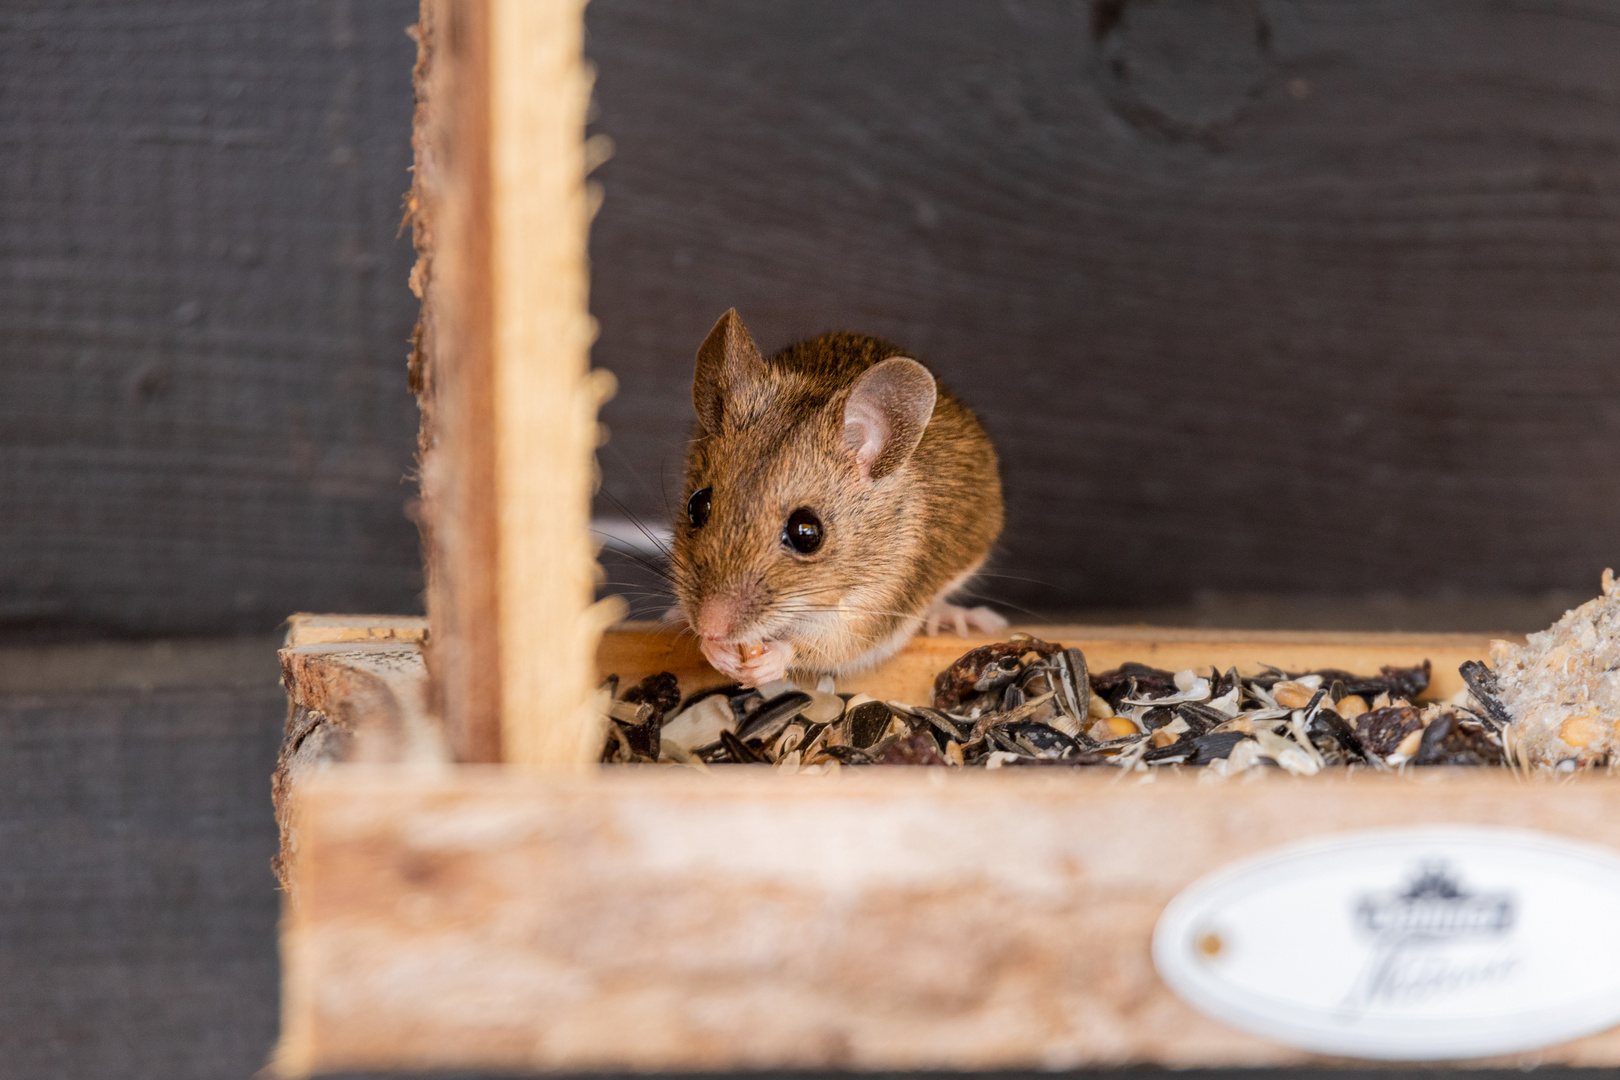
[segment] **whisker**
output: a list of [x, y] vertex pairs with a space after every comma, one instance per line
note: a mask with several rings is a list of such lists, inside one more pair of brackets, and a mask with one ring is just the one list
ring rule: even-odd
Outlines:
[[998, 597], [964, 588], [957, 590], [957, 594], [965, 598], [984, 600], [997, 606], [1018, 612], [1030, 617], [1034, 621], [1041, 621], [1044, 617], [1038, 612]]
[[628, 508], [623, 502], [606, 490], [602, 490], [598, 493], [610, 501], [625, 517], [649, 542], [667, 557], [671, 555], [670, 548], [662, 538], [656, 534], [645, 524], [641, 518]]
[[[625, 473], [643, 493], [660, 501], [664, 504], [666, 521], [671, 515], [671, 506], [667, 490], [654, 491], [650, 485], [643, 480], [639, 471], [624, 453], [617, 443], [610, 440], [603, 449], [623, 466]], [[639, 521], [633, 513], [629, 511], [621, 501], [604, 487], [598, 490], [598, 494], [608, 499], [630, 520], [639, 525]], [[660, 489], [666, 488], [662, 480], [667, 472], [669, 459], [667, 455], [660, 459]]]
[[971, 579], [990, 578], [1035, 584], [1054, 589], [1060, 588], [1053, 583], [1046, 580], [981, 570], [973, 575]]
[[634, 551], [605, 545], [601, 548], [602, 553], [627, 560], [673, 585], [676, 579], [672, 570]]

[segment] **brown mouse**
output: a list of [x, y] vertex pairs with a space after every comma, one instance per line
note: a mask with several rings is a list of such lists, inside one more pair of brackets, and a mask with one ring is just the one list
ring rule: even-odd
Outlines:
[[934, 632], [941, 622], [994, 633], [1007, 623], [989, 608], [962, 608], [946, 599], [981, 567], [1003, 525], [1002, 495], [995, 450], [975, 415], [921, 364], [887, 341], [852, 333], [829, 333], [802, 341], [764, 359], [734, 309], [722, 316], [698, 351], [693, 394], [698, 421], [686, 460], [685, 509], [674, 522], [671, 566], [678, 601], [710, 664], [747, 685], [760, 685], [793, 671], [836, 675], [869, 668], [892, 654], [922, 627]]

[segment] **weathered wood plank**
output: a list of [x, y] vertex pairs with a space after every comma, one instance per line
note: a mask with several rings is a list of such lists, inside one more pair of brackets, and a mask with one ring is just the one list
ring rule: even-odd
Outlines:
[[621, 608], [616, 601], [592, 607], [596, 567], [589, 526], [599, 405], [612, 393], [612, 376], [589, 370], [589, 349], [595, 333], [588, 311], [587, 206], [584, 134], [591, 87], [583, 61], [583, 0], [488, 0], [493, 323], [493, 417], [497, 547], [495, 620], [498, 627], [501, 761], [520, 764], [569, 767], [590, 763], [599, 755], [598, 722], [590, 708], [591, 660], [600, 631]]
[[363, 642], [394, 641], [420, 644], [426, 638], [427, 620], [420, 616], [382, 615], [329, 615], [299, 613], [289, 616], [284, 645], [288, 647], [306, 645]]
[[0, 116], [0, 369], [0, 633], [11, 639], [269, 634], [292, 609], [420, 610], [421, 568], [417, 537], [404, 512], [417, 414], [399, 371], [416, 304], [403, 286], [411, 251], [399, 235], [399, 195], [408, 182], [412, 0], [262, 6], [240, 0], [162, 0], [134, 6], [105, 0], [0, 8], [0, 67], [7, 88]]
[[[1034, 625], [1015, 626], [1007, 632], [1021, 632], [1083, 649], [1096, 672], [1133, 660], [1172, 669], [1237, 666], [1247, 673], [1263, 663], [1295, 671], [1328, 666], [1374, 674], [1384, 665], [1412, 665], [1430, 659], [1434, 670], [1429, 698], [1448, 697], [1464, 687], [1455, 669], [1465, 660], [1486, 658], [1491, 638], [1485, 635], [1227, 630], [1133, 626]], [[685, 692], [721, 684], [724, 678], [706, 663], [690, 634], [660, 624], [628, 622], [606, 629], [596, 649], [595, 671], [598, 681], [614, 673], [629, 681], [666, 669], [678, 676]], [[839, 688], [912, 703], [927, 702], [935, 675], [967, 650], [995, 639], [946, 634], [913, 638], [893, 659], [873, 671], [844, 678]], [[363, 642], [419, 642], [427, 628], [420, 618], [381, 616], [292, 616], [287, 646]]]
[[673, 489], [688, 424], [692, 354], [714, 317], [736, 304], [767, 349], [833, 327], [883, 334], [922, 356], [981, 413], [1004, 459], [1008, 525], [985, 592], [1052, 618], [1083, 608], [1179, 604], [1219, 593], [1533, 595], [1556, 587], [1587, 596], [1620, 531], [1620, 506], [1595, 479], [1620, 473], [1620, 385], [1609, 376], [1620, 322], [1620, 24], [1610, 6], [1559, 0], [1159, 1], [995, 4], [958, 0], [760, 4], [748, 0], [596, 0], [587, 11], [590, 53], [600, 69], [598, 130], [617, 142], [592, 240], [593, 307], [604, 329], [596, 354], [625, 387], [604, 414], [614, 433], [604, 487], [641, 515], [663, 520], [684, 501]]
[[321, 767], [341, 762], [393, 764], [447, 764], [452, 758], [442, 722], [427, 710], [428, 677], [417, 641], [349, 639], [313, 644], [290, 643], [278, 653], [289, 706], [282, 741], [271, 780], [271, 793], [281, 840], [274, 867], [284, 889], [288, 884], [288, 870], [298, 841], [291, 823], [291, 793], [303, 779]]
[[492, 311], [487, 9], [483, 3], [423, 0], [418, 30], [417, 104], [414, 139], [416, 166], [410, 200], [420, 257], [411, 282], [423, 300], [411, 370], [422, 414], [419, 526], [422, 530], [428, 617], [435, 630], [427, 647], [433, 710], [443, 717], [456, 757], [466, 762], [500, 760], [500, 695], [493, 401]]
[[[254, 1076], [276, 1040], [279, 966], [275, 953], [279, 900], [268, 865], [276, 850], [276, 828], [266, 796], [267, 763], [274, 760], [285, 702], [275, 684], [274, 642], [257, 641], [257, 674], [221, 654], [238, 643], [229, 640], [165, 642], [185, 679], [132, 686], [115, 667], [112, 680], [94, 677], [112, 645], [61, 647], [62, 658], [40, 665], [47, 671], [92, 673], [0, 693], [0, 820], [5, 858], [0, 866], [0, 967], [0, 1075], [12, 1077], [116, 1077], [122, 1080], [214, 1080]], [[130, 669], [151, 646], [128, 644]]]
[[589, 85], [583, 66], [582, 0], [424, 0], [416, 141], [419, 172], [412, 197], [421, 259], [414, 282], [424, 300], [413, 371], [423, 410], [421, 516], [428, 557], [429, 665], [435, 684], [433, 696], [461, 760], [571, 766], [593, 758], [595, 725], [586, 708], [595, 638], [618, 606], [591, 607], [595, 568], [588, 528], [598, 405], [611, 390], [612, 378], [587, 371], [592, 328], [587, 309], [585, 154], [583, 144]]
[[[632, 1069], [795, 1068], [959, 1069], [1101, 1065], [1270, 1066], [1326, 1062], [1217, 1025], [1183, 1004], [1157, 978], [1149, 957], [1149, 935], [1162, 908], [1180, 888], [1229, 861], [1295, 840], [1352, 828], [1450, 822], [1528, 827], [1620, 848], [1620, 786], [1606, 781], [1525, 784], [1502, 772], [1306, 778], [1211, 785], [1167, 776], [1146, 784], [1079, 770], [1047, 775], [898, 770], [826, 778], [765, 776], [726, 766], [705, 777], [665, 770], [613, 770], [594, 779], [538, 779], [503, 770], [468, 768], [428, 775], [344, 767], [315, 776], [298, 791], [297, 899], [284, 922], [284, 1034], [277, 1063], [290, 1071], [393, 1068]], [[1539, 1064], [1620, 1065], [1620, 1029], [1543, 1051]]]

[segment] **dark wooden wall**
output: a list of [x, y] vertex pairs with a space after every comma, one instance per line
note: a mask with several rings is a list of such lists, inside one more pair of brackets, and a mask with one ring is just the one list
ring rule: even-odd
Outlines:
[[678, 481], [694, 348], [718, 314], [735, 304], [767, 349], [824, 329], [847, 327], [888, 336], [918, 353], [980, 410], [1003, 452], [1010, 515], [1000, 557], [996, 596], [1042, 609], [1172, 603], [1199, 592], [1594, 594], [1599, 571], [1620, 553], [1620, 6], [1574, 0], [1100, 0], [830, 0], [822, 2], [595, 0], [588, 14], [602, 131], [618, 153], [598, 174], [608, 197], [593, 234], [594, 306], [603, 328], [596, 359], [622, 378], [605, 465], [609, 493], [652, 516]]
[[[285, 709], [270, 639], [250, 639], [256, 649], [222, 657], [179, 651], [185, 677], [137, 690], [95, 669], [94, 656], [36, 656], [0, 650], [0, 683], [13, 684], [20, 666], [35, 658], [47, 677], [30, 679], [26, 694], [0, 688], [0, 1080], [216, 1080], [251, 1077], [264, 1065], [277, 1033], [278, 970], [275, 935], [280, 903], [270, 866], [278, 839], [268, 789]], [[124, 653], [125, 671], [163, 675], [149, 655]], [[75, 658], [82, 678], [50, 683], [50, 671]]]
[[[1174, 603], [1199, 592], [1588, 594], [1602, 565], [1618, 561], [1620, 407], [1620, 9], [1596, 2], [1108, 0], [1104, 3], [967, 0], [595, 0], [588, 12], [601, 130], [618, 142], [592, 244], [600, 362], [622, 376], [604, 467], [610, 494], [655, 517], [678, 468], [694, 346], [719, 312], [735, 303], [767, 346], [840, 325], [885, 334], [921, 353], [981, 410], [1005, 453], [1011, 515], [992, 590], [1003, 600], [1047, 610]], [[405, 513], [415, 415], [403, 381], [410, 247], [396, 232], [408, 158], [411, 2], [26, 0], [0, 14], [0, 632], [204, 633], [266, 629], [294, 608], [408, 610], [418, 602], [418, 546]]]
[[416, 305], [405, 284], [413, 252], [397, 230], [409, 177], [413, 0], [144, 0], [24, 0], [0, 9], [0, 635], [54, 630], [143, 634], [267, 631], [295, 608], [412, 610], [421, 583], [415, 530], [404, 514], [416, 419], [403, 371]]

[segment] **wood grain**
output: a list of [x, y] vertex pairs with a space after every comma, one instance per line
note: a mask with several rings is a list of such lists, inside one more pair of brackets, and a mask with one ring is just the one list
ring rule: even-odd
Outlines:
[[[1329, 667], [1374, 675], [1384, 665], [1412, 666], [1429, 659], [1433, 668], [1428, 698], [1445, 699], [1466, 687], [1456, 670], [1466, 660], [1486, 660], [1491, 639], [1485, 635], [1259, 631], [1080, 626], [1036, 624], [1009, 629], [1082, 650], [1093, 673], [1134, 661], [1174, 670], [1236, 667], [1249, 674], [1267, 664], [1295, 672]], [[664, 670], [678, 675], [684, 693], [728, 682], [703, 659], [691, 634], [668, 630], [653, 623], [614, 626], [604, 635], [597, 653], [598, 677], [616, 674], [627, 681]], [[1005, 638], [942, 636], [913, 638], [895, 656], [875, 670], [839, 680], [838, 689], [913, 704], [928, 703], [936, 675], [970, 648]]]
[[612, 377], [588, 371], [593, 330], [587, 308], [585, 124], [590, 88], [583, 62], [583, 0], [489, 0], [489, 49], [493, 338], [494, 495], [497, 543], [496, 604], [484, 614], [498, 626], [501, 760], [517, 764], [572, 767], [592, 763], [599, 754], [600, 722], [590, 708], [591, 660], [599, 633], [618, 609], [615, 602], [592, 607], [596, 564], [589, 526], [599, 405], [612, 391]]
[[[265, 783], [286, 714], [286, 698], [275, 684], [274, 642], [257, 639], [257, 674], [250, 680], [218, 658], [236, 642], [228, 640], [166, 642], [174, 657], [153, 665], [188, 670], [187, 680], [139, 687], [89, 680], [0, 691], [0, 817], [5, 833], [0, 899], [5, 979], [0, 989], [0, 1076], [142, 1080], [212, 1080], [249, 1077], [262, 1068], [277, 1035], [279, 965], [275, 951], [280, 901], [269, 866], [278, 842]], [[70, 645], [41, 667], [96, 672], [108, 658]]]
[[[779, 777], [726, 766], [707, 777], [667, 770], [611, 771], [591, 780], [535, 780], [507, 771], [469, 767], [426, 776], [341, 766], [312, 779], [298, 790], [297, 900], [284, 921], [284, 1029], [277, 1065], [290, 1071], [407, 1068], [706, 1070], [743, 1068], [996, 1069], [1151, 1064], [1172, 1067], [1341, 1065], [1228, 1029], [1187, 1007], [1160, 982], [1148, 957], [1151, 930], [1166, 902], [1188, 883], [1232, 860], [1303, 838], [1367, 827], [1446, 822], [1531, 827], [1620, 849], [1620, 788], [1611, 781], [1523, 783], [1500, 771], [1437, 771], [1408, 777], [1334, 776], [1213, 785], [1167, 776], [1147, 785], [1077, 770], [1055, 776], [892, 769], [833, 778]], [[1541, 1051], [1538, 1064], [1620, 1065], [1620, 1029]]]
[[[1246, 674], [1267, 663], [1293, 672], [1329, 666], [1371, 675], [1385, 665], [1410, 666], [1429, 659], [1434, 669], [1428, 698], [1446, 698], [1464, 688], [1456, 669], [1464, 661], [1488, 658], [1491, 637], [1485, 635], [1229, 630], [1154, 627], [1029, 624], [1008, 629], [1084, 650], [1094, 673], [1132, 661], [1173, 669], [1238, 666]], [[685, 693], [725, 683], [725, 678], [704, 660], [691, 635], [659, 624], [628, 622], [608, 627], [596, 648], [594, 670], [598, 681], [615, 674], [627, 683], [664, 670], [676, 674]], [[948, 635], [914, 637], [892, 659], [871, 672], [844, 678], [838, 688], [910, 703], [927, 702], [935, 676], [964, 652], [997, 638]], [[287, 646], [419, 642], [427, 629], [420, 618], [352, 615], [293, 616], [286, 640]]]
[[452, 757], [442, 722], [428, 712], [428, 680], [420, 645], [412, 640], [351, 639], [310, 644], [290, 644], [279, 651], [281, 682], [287, 693], [288, 710], [281, 745], [271, 778], [271, 798], [282, 843], [273, 865], [282, 887], [287, 889], [289, 869], [296, 852], [298, 833], [292, 826], [292, 793], [309, 774], [336, 763], [413, 764], [448, 764]]
[[417, 416], [400, 371], [416, 305], [404, 285], [412, 253], [399, 231], [400, 194], [408, 182], [412, 0], [262, 6], [248, 0], [157, 0], [134, 7], [111, 0], [0, 8], [0, 69], [5, 85], [0, 138], [0, 364], [0, 636], [16, 639], [270, 634], [290, 610], [420, 611], [421, 559], [405, 509]]
[[297, 613], [288, 617], [284, 646], [290, 646], [359, 642], [405, 642], [421, 644], [427, 636], [427, 620], [420, 616], [382, 615], [326, 615], [306, 613]]
[[477, 1], [423, 0], [418, 36], [416, 163], [410, 204], [420, 256], [412, 281], [423, 301], [411, 371], [422, 412], [419, 525], [422, 531], [429, 620], [435, 630], [426, 648], [432, 711], [441, 716], [458, 760], [494, 762], [501, 756], [498, 546], [494, 417], [492, 231], [487, 5]]
[[[1146, 942], [1163, 903], [1193, 878], [1225, 861], [1304, 835], [1413, 820], [1525, 823], [1620, 845], [1620, 828], [1600, 825], [1620, 795], [1615, 785], [1527, 786], [1504, 770], [1378, 779], [1324, 774], [1304, 781], [1197, 784], [1168, 773], [1140, 782], [1101, 769], [1042, 776], [886, 769], [826, 778], [788, 777], [723, 766], [700, 778], [673, 768], [605, 768], [582, 780], [470, 765], [447, 769], [425, 747], [414, 643], [365, 637], [407, 629], [389, 620], [329, 616], [318, 632], [356, 639], [291, 647], [281, 653], [294, 708], [276, 791], [288, 905], [284, 933], [284, 1027], [277, 1067], [292, 1074], [350, 1069], [1004, 1068], [1134, 1064], [1263, 1066], [1317, 1060], [1230, 1032], [1191, 1013], [1158, 984]], [[1488, 639], [1469, 635], [1302, 633], [1034, 625], [1032, 635], [1081, 647], [1096, 670], [1134, 659], [1167, 666], [1332, 666], [1361, 671], [1431, 659], [1437, 696], [1460, 689], [1456, 664], [1486, 655]], [[673, 670], [687, 692], [720, 682], [685, 635], [628, 623], [601, 636], [596, 670], [630, 679]], [[884, 667], [840, 687], [910, 702], [927, 701], [935, 673], [978, 639], [917, 637]], [[1571, 1044], [1546, 1061], [1620, 1062], [1620, 1036]], [[342, 763], [396, 761], [391, 770]]]
[[984, 592], [1049, 619], [1082, 608], [1181, 604], [1230, 593], [1459, 595], [1591, 592], [1620, 532], [1620, 386], [1609, 375], [1620, 330], [1620, 22], [1606, 5], [1545, 0], [1319, 3], [1304, 0], [990, 4], [953, 0], [757, 4], [746, 0], [596, 0], [587, 11], [601, 110], [594, 129], [616, 140], [592, 243], [593, 308], [604, 329], [596, 353], [625, 386], [605, 414], [615, 439], [605, 460], [606, 490], [642, 515], [662, 520], [684, 503], [678, 484], [694, 351], [717, 314], [736, 304], [765, 349], [833, 327], [883, 334], [923, 357], [980, 412], [1003, 455], [1008, 525]]
[[595, 570], [588, 528], [599, 404], [611, 391], [612, 377], [588, 371], [592, 328], [587, 311], [585, 114], [590, 92], [582, 60], [582, 0], [425, 0], [418, 38], [417, 176], [411, 202], [420, 257], [413, 283], [424, 299], [412, 371], [423, 413], [421, 525], [427, 554], [429, 634], [426, 640], [435, 702], [460, 760], [572, 766], [593, 760], [598, 721], [585, 709], [595, 637], [618, 609], [616, 602], [592, 607]]

